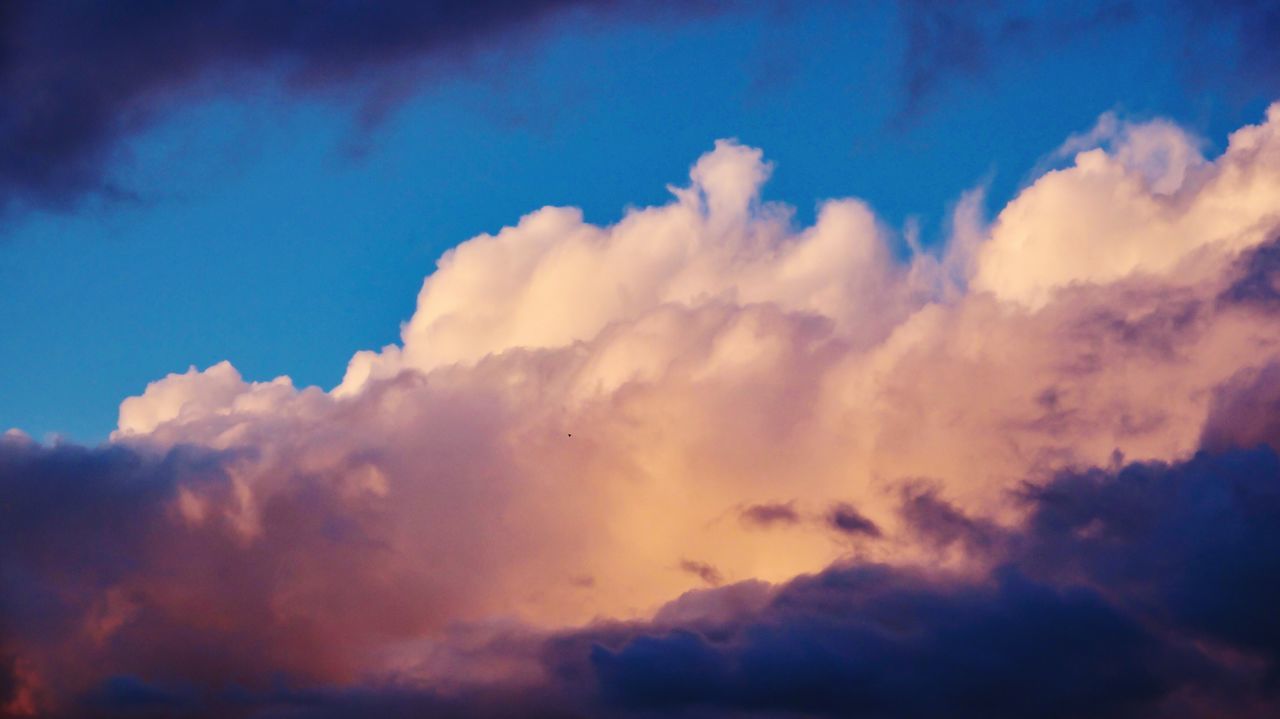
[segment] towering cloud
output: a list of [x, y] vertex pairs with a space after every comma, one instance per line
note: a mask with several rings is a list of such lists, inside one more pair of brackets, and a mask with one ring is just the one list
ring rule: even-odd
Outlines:
[[760, 151], [725, 140], [696, 162], [669, 204], [630, 211], [614, 226], [592, 226], [573, 208], [544, 208], [450, 250], [426, 280], [399, 344], [354, 355], [339, 387], [296, 389], [288, 378], [247, 383], [229, 363], [161, 378], [121, 404], [119, 428], [106, 448], [44, 447], [14, 433], [0, 447], [0, 561], [0, 694], [10, 711], [340, 715], [358, 712], [585, 715], [673, 712], [928, 716], [1266, 715], [1277, 656], [1269, 625], [1272, 528], [1280, 518], [1272, 378], [1279, 349], [1273, 266], [1280, 208], [1280, 105], [1260, 124], [1235, 132], [1221, 157], [1204, 158], [1195, 139], [1170, 124], [1108, 121], [1063, 148], [1069, 165], [1043, 174], [987, 224], [972, 197], [959, 203], [955, 236], [943, 251], [896, 259], [894, 234], [859, 200], [827, 201], [812, 227], [796, 227], [790, 209], [760, 199], [771, 168]]

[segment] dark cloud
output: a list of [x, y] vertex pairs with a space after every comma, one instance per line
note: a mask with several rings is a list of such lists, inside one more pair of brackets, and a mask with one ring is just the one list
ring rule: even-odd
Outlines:
[[1264, 311], [1274, 311], [1280, 308], [1280, 235], [1267, 242], [1247, 250], [1237, 262], [1236, 272], [1232, 284], [1217, 297], [1219, 302], [1228, 305], [1246, 306]]
[[723, 583], [723, 576], [717, 568], [705, 562], [684, 559], [679, 563], [679, 567], [682, 571], [696, 576], [706, 583], [713, 586]]
[[787, 526], [796, 524], [800, 521], [800, 517], [794, 506], [794, 502], [787, 502], [783, 503], [763, 503], [751, 505], [742, 509], [740, 513], [740, 520], [748, 526], [760, 528], [767, 528], [779, 525]]
[[1113, 295], [1093, 299], [1088, 310], [1081, 313], [1067, 330], [1078, 342], [1116, 349], [1125, 354], [1162, 358], [1182, 355], [1208, 326], [1211, 316], [1205, 302], [1193, 291], [1185, 289], [1158, 289], [1138, 285], [1122, 289]]
[[183, 3], [148, 0], [84, 0], [52, 3], [18, 0], [0, 5], [0, 208], [18, 202], [56, 208], [70, 206], [86, 193], [121, 194], [104, 179], [118, 140], [142, 127], [191, 86], [248, 71], [283, 72], [295, 90], [318, 90], [360, 81], [365, 85], [366, 112], [377, 115], [377, 104], [398, 96], [421, 81], [424, 69], [411, 63], [417, 59], [453, 60], [481, 46], [505, 47], [528, 37], [561, 11], [577, 8], [600, 14], [628, 10], [650, 14], [663, 9], [707, 8], [709, 3], [647, 5], [626, 0], [506, 0], [479, 3], [468, 0], [398, 0], [370, 3], [341, 0], [217, 0]]
[[[908, 119], [918, 111], [925, 98], [932, 93], [945, 74], [975, 74], [987, 68], [989, 47], [996, 40], [987, 36], [991, 31], [983, 27], [982, 21], [997, 3], [992, 0], [984, 2], [948, 2], [936, 0], [902, 0], [899, 4], [906, 36], [907, 47], [903, 55], [902, 68], [906, 101], [900, 113], [900, 119]], [[1006, 22], [995, 33], [1007, 40], [1021, 33], [1024, 23]]]
[[[0, 655], [0, 707], [8, 706], [16, 699], [18, 688], [18, 680], [16, 675], [15, 658], [7, 655]], [[0, 629], [0, 647], [4, 644], [5, 633]]]
[[1131, 21], [1137, 12], [1138, 2], [1088, 2], [1066, 6], [1039, 6], [1002, 0], [900, 0], [899, 7], [906, 36], [906, 45], [902, 58], [904, 101], [898, 115], [899, 122], [909, 122], [925, 108], [931, 95], [952, 78], [978, 76], [988, 71], [997, 63], [1067, 42], [1073, 38], [1096, 28]]
[[1242, 370], [1215, 391], [1200, 442], [1206, 449], [1220, 451], [1235, 448], [1251, 448], [1266, 444], [1280, 451], [1280, 364], [1270, 363], [1263, 367]]
[[846, 503], [839, 503], [832, 507], [826, 516], [826, 523], [831, 529], [846, 535], [860, 535], [872, 537], [880, 536], [881, 532], [875, 523], [858, 512], [853, 506]]
[[86, 696], [82, 707], [89, 712], [106, 715], [115, 714], [138, 716], [180, 716], [200, 713], [204, 702], [198, 690], [189, 687], [167, 688], [149, 684], [130, 676], [117, 676], [109, 678]]
[[[1271, 93], [1280, 87], [1280, 46], [1275, 42], [1280, 33], [1280, 6], [1271, 0], [1181, 0], [1189, 10], [1189, 26], [1194, 30], [1188, 42], [1193, 43], [1201, 38], [1196, 34], [1223, 28], [1233, 32], [1238, 54], [1240, 77], [1233, 78], [1237, 83], [1256, 86], [1253, 89]], [[1188, 47], [1188, 54], [1197, 56], [1196, 47]]]
[[[183, 524], [173, 511], [184, 487], [202, 487], [209, 498], [231, 482], [234, 455], [182, 448], [154, 455], [123, 448], [42, 447], [21, 438], [0, 440], [0, 502], [14, 510], [0, 528], [0, 695], [12, 700], [21, 689], [20, 660], [42, 669], [46, 682], [31, 689], [72, 717], [604, 716], [1059, 717], [1266, 717], [1280, 707], [1280, 455], [1270, 446], [1205, 451], [1185, 461], [1065, 471], [1024, 489], [1025, 522], [999, 529], [950, 505], [927, 483], [904, 488], [901, 516], [909, 531], [937, 547], [962, 547], [984, 569], [961, 573], [852, 561], [773, 587], [754, 581], [690, 592], [646, 622], [599, 624], [549, 635], [497, 635], [482, 646], [496, 664], [524, 661], [541, 668], [539, 680], [374, 685], [343, 669], [342, 657], [360, 647], [357, 636], [413, 636], [414, 625], [377, 623], [388, 612], [377, 604], [397, 587], [412, 601], [427, 601], [430, 593], [398, 577], [378, 585], [377, 546], [329, 530], [337, 513], [322, 493], [292, 493], [266, 508], [268, 532], [249, 551], [217, 526]], [[328, 614], [282, 613], [268, 591], [306, 560], [288, 548], [324, 555], [323, 574], [334, 580], [310, 599], [336, 602]], [[131, 604], [131, 613], [111, 621], [111, 596]], [[93, 625], [116, 620], [110, 641], [95, 639]], [[684, 568], [700, 574], [715, 568], [689, 560]], [[1261, 373], [1239, 387], [1272, 382]]]
[[185, 700], [193, 686], [199, 698], [229, 685], [261, 693], [265, 688], [341, 681], [354, 673], [360, 653], [374, 637], [413, 636], [431, 623], [449, 594], [428, 576], [393, 561], [370, 503], [352, 503], [338, 485], [328, 485], [318, 476], [279, 477], [291, 487], [260, 506], [261, 528], [249, 542], [237, 517], [238, 500], [231, 470], [241, 456], [182, 447], [153, 454], [123, 447], [40, 446], [19, 437], [0, 437], [0, 607], [0, 656], [12, 656], [3, 684], [22, 680], [18, 660], [41, 678], [38, 686], [27, 688], [41, 701], [64, 702], [112, 676], [130, 677], [155, 690], [139, 691], [128, 679], [102, 688], [95, 699], [157, 704], [165, 697]]
[[[0, 5], [0, 209], [15, 205], [66, 209], [88, 194], [128, 198], [130, 191], [110, 183], [108, 168], [117, 158], [119, 141], [142, 128], [195, 89], [233, 82], [243, 87], [244, 72], [284, 76], [292, 89], [304, 92], [356, 87], [363, 118], [372, 119], [431, 77], [420, 61], [450, 62], [464, 59], [480, 48], [506, 48], [528, 40], [565, 12], [576, 10], [598, 16], [628, 13], [630, 17], [716, 12], [733, 2], [640, 3], [635, 0], [503, 0], [481, 3], [458, 0], [396, 0], [381, 3], [281, 0], [173, 3], [148, 0], [49, 2], [18, 0]], [[1162, 2], [1102, 2], [1034, 10], [1029, 5], [998, 0], [900, 0], [899, 9], [906, 40], [901, 59], [904, 97], [898, 120], [907, 121], [921, 113], [937, 89], [956, 76], [978, 76], [1000, 63], [1062, 43], [1100, 27], [1121, 26], [1147, 14], [1161, 12], [1186, 29], [1188, 53], [1200, 71], [1229, 62], [1216, 53], [1207, 58], [1197, 35], [1216, 27], [1236, 37], [1240, 57], [1221, 76], [1254, 92], [1273, 92], [1280, 60], [1273, 38], [1280, 33], [1280, 14], [1270, 2], [1244, 0], [1226, 3], [1183, 0], [1170, 12]]]
[[[1067, 472], [1028, 492], [1031, 515], [1026, 525], [989, 553], [997, 568], [983, 577], [932, 576], [899, 568], [862, 564], [834, 568], [789, 582], [761, 611], [729, 621], [670, 629], [633, 627], [631, 638], [598, 637], [591, 657], [602, 702], [615, 709], [669, 712], [697, 709], [709, 716], [760, 715], [942, 717], [1266, 716], [1277, 708], [1273, 692], [1280, 660], [1280, 623], [1272, 610], [1280, 598], [1280, 457], [1265, 449], [1200, 455], [1183, 464], [1133, 464], [1120, 469]], [[939, 538], [988, 537], [988, 531], [925, 491], [910, 496], [904, 510], [914, 525], [938, 522]]]
[[940, 497], [936, 487], [914, 484], [905, 488], [900, 512], [903, 520], [916, 535], [935, 547], [943, 547], [959, 544], [973, 551], [984, 553], [993, 550], [1003, 533], [989, 521], [969, 517]]
[[121, 676], [109, 679], [85, 697], [78, 707], [64, 716], [109, 719], [131, 719], [180, 717], [184, 719], [246, 718], [257, 719], [347, 719], [351, 717], [381, 717], [411, 719], [430, 717], [434, 719], [584, 719], [590, 715], [578, 709], [576, 698], [537, 689], [516, 690], [489, 687], [482, 691], [465, 690], [446, 693], [395, 686], [336, 689], [278, 689], [267, 691], [232, 689], [209, 692], [190, 686], [162, 687], [144, 682], [134, 677]]
[[1059, 590], [1029, 581], [1011, 570], [996, 577], [990, 586], [933, 582], [888, 567], [864, 566], [835, 569], [791, 583], [769, 608], [751, 621], [718, 632], [675, 631], [658, 636], [638, 635], [616, 651], [598, 647], [592, 657], [604, 701], [614, 706], [660, 710], [714, 707], [728, 715], [772, 712], [822, 716], [969, 717], [1106, 716], [1151, 703], [1195, 669], [1195, 657], [1169, 653], [1169, 646], [1093, 592], [1079, 589]]
[[980, 77], [999, 66], [1015, 66], [1048, 51], [1068, 45], [1095, 32], [1130, 27], [1149, 17], [1167, 24], [1169, 34], [1181, 47], [1181, 53], [1169, 58], [1191, 81], [1226, 89], [1249, 99], [1269, 99], [1280, 87], [1280, 48], [1274, 38], [1280, 34], [1280, 9], [1271, 0], [1177, 0], [1173, 2], [1150, 0], [1092, 1], [1077, 3], [1026, 3], [1003, 0], [900, 0], [899, 7], [907, 40], [902, 59], [904, 101], [896, 120], [907, 124], [923, 112], [934, 95], [955, 79]]
[[1030, 573], [1056, 581], [1086, 582], [1111, 596], [1118, 605], [1195, 640], [1249, 653], [1266, 662], [1270, 672], [1280, 669], [1280, 617], [1272, 610], [1280, 600], [1280, 459], [1272, 448], [1199, 455], [1182, 465], [1132, 464], [1116, 472], [1098, 470], [1064, 475], [1032, 492], [1035, 509], [1023, 537], [1027, 546], [1017, 561]]

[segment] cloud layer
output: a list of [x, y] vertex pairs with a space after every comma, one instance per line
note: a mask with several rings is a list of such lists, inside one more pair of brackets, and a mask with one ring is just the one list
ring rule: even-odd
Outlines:
[[553, 716], [642, 713], [948, 716], [1266, 715], [1278, 654], [1270, 626], [1279, 488], [1275, 391], [1280, 204], [1280, 105], [1261, 124], [1236, 131], [1221, 157], [1204, 158], [1197, 140], [1166, 121], [1134, 124], [1111, 118], [1063, 147], [1061, 167], [1042, 174], [988, 223], [976, 193], [958, 203], [951, 242], [937, 254], [912, 249], [857, 199], [824, 202], [812, 227], [796, 227], [790, 209], [760, 198], [771, 169], [760, 151], [725, 140], [696, 162], [668, 205], [630, 210], [615, 226], [592, 226], [573, 208], [542, 208], [500, 232], [467, 240], [439, 260], [397, 345], [354, 355], [342, 384], [331, 391], [244, 380], [229, 363], [167, 376], [121, 404], [119, 429], [103, 448], [39, 445], [15, 433], [0, 441], [0, 700], [9, 712], [338, 716], [354, 712]]

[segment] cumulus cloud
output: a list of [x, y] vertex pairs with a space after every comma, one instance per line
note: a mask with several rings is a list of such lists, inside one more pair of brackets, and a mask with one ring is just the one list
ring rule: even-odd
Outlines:
[[[1129, 126], [1107, 116], [1091, 134], [1071, 139], [1059, 153], [1075, 153], [1073, 166], [1042, 177], [1006, 207], [992, 230], [992, 241], [983, 246], [974, 286], [1038, 308], [1053, 290], [1074, 283], [1104, 283], [1136, 274], [1168, 275], [1177, 272], [1193, 275], [1206, 247], [1235, 251], [1261, 243], [1274, 228], [1280, 178], [1273, 172], [1254, 173], [1254, 167], [1275, 167], [1277, 109], [1273, 106], [1264, 125], [1245, 128], [1232, 135], [1226, 152], [1212, 164], [1204, 162], [1196, 140], [1163, 120]], [[1114, 145], [1111, 152], [1089, 147], [1102, 142]]]
[[[245, 712], [447, 711], [513, 713], [536, 704], [551, 715], [682, 711], [1092, 716], [1226, 705], [1229, 685], [1260, 707], [1275, 652], [1253, 604], [1238, 622], [1222, 612], [1237, 592], [1269, 597], [1268, 564], [1244, 548], [1270, 545], [1274, 450], [1271, 394], [1280, 320], [1269, 294], [1280, 199], [1280, 106], [1259, 125], [1240, 129], [1216, 159], [1174, 125], [1109, 120], [1069, 144], [1070, 165], [1042, 175], [987, 224], [971, 196], [957, 207], [956, 235], [943, 251], [894, 258], [895, 234], [860, 200], [828, 200], [811, 227], [797, 227], [790, 209], [761, 199], [771, 168], [759, 150], [725, 140], [696, 162], [667, 205], [630, 210], [613, 226], [593, 226], [572, 208], [544, 208], [450, 250], [426, 280], [399, 344], [356, 354], [334, 390], [246, 380], [228, 363], [161, 378], [121, 404], [119, 428], [106, 447], [42, 446], [15, 434], [0, 440], [0, 510], [20, 519], [2, 524], [0, 694], [12, 709], [158, 707], [160, 713], [239, 705]], [[925, 692], [904, 690], [908, 667], [926, 667]]]
[[[855, 199], [825, 202], [814, 227], [795, 235], [789, 225], [790, 208], [760, 203], [760, 190], [771, 169], [758, 150], [723, 140], [691, 168], [691, 187], [674, 189], [675, 203], [632, 212], [616, 225], [605, 229], [584, 223], [578, 209], [549, 207], [530, 214], [495, 236], [480, 236], [447, 252], [423, 286], [415, 314], [403, 330], [403, 344], [377, 355], [361, 353], [354, 359], [338, 394], [354, 393], [369, 378], [392, 376], [406, 367], [424, 371], [455, 363], [469, 363], [511, 348], [540, 349], [596, 341], [621, 322], [645, 326], [617, 333], [582, 383], [582, 391], [610, 392], [626, 382], [657, 377], [669, 360], [662, 351], [674, 333], [687, 331], [654, 318], [664, 308], [701, 308], [718, 304], [726, 309], [764, 305], [783, 313], [802, 313], [835, 325], [843, 337], [865, 343], [880, 340], [905, 309], [906, 284], [894, 280], [904, 270], [892, 264], [885, 237], [869, 207]], [[744, 325], [720, 341], [750, 346], [757, 331]], [[741, 347], [723, 346], [708, 349], [728, 355]]]

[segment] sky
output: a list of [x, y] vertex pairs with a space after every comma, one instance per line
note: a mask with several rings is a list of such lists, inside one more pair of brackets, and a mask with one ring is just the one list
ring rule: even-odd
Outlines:
[[[351, 352], [392, 342], [413, 309], [412, 297], [442, 251], [477, 234], [496, 231], [543, 205], [581, 207], [592, 222], [611, 223], [629, 206], [659, 203], [715, 139], [731, 137], [765, 150], [778, 170], [764, 196], [795, 206], [799, 222], [811, 221], [817, 202], [830, 197], [862, 197], [896, 231], [915, 221], [926, 245], [943, 241], [947, 211], [968, 189], [988, 187], [987, 212], [997, 210], [1068, 135], [1088, 130], [1103, 112], [1174, 119], [1220, 150], [1229, 131], [1261, 116], [1269, 95], [1191, 78], [1197, 64], [1180, 59], [1189, 34], [1178, 17], [1139, 13], [1073, 34], [1048, 26], [1035, 39], [988, 48], [980, 74], [943, 66], [924, 70], [910, 57], [909, 4], [820, 3], [804, 7], [744, 4], [694, 15], [567, 17], [510, 40], [506, 36], [463, 57], [427, 57], [422, 67], [373, 66], [364, 77], [312, 92], [291, 87], [286, 70], [268, 65], [166, 89], [139, 129], [117, 138], [99, 172], [115, 192], [51, 197], [18, 194], [0, 229], [1, 321], [0, 426], [97, 444], [113, 429], [118, 401], [159, 376], [228, 359], [254, 380], [288, 374], [296, 383], [332, 388]], [[371, 121], [366, 83], [384, 80], [410, 85]], [[916, 98], [907, 80], [926, 73], [938, 74]]]
[[1265, 717], [1280, 712], [1280, 582], [1280, 50], [1280, 12], [1270, 3], [745, 2], [647, 3], [613, 0], [160, 3], [15, 3], [0, 11], [0, 431], [0, 717], [548, 716]]

